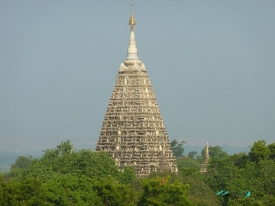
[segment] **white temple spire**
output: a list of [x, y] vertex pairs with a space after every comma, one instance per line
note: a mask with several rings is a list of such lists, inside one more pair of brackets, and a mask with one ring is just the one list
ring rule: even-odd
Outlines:
[[130, 33], [130, 37], [128, 49], [127, 56], [127, 60], [138, 60], [138, 53], [136, 45], [135, 36], [134, 32], [136, 24], [136, 18], [135, 20], [134, 15], [133, 8], [134, 4], [132, 2], [131, 7], [132, 5], [132, 11], [131, 16], [129, 22]]
[[208, 142], [207, 140], [206, 153], [205, 162], [208, 163], [209, 161], [209, 149]]
[[205, 161], [202, 163], [200, 171], [202, 173], [207, 173], [208, 171], [207, 172], [207, 168], [209, 165], [209, 151], [208, 140], [207, 143], [205, 151]]

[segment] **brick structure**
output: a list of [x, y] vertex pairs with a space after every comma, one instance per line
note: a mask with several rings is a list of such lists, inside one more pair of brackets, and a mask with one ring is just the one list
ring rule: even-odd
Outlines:
[[120, 66], [113, 91], [109, 103], [102, 127], [97, 145], [96, 150], [109, 152], [121, 170], [126, 166], [131, 166], [136, 169], [138, 178], [148, 175], [150, 172], [168, 170], [177, 172], [176, 162], [169, 141], [169, 139], [151, 83], [144, 64], [138, 59], [138, 55], [134, 33], [136, 22], [132, 11], [129, 23], [130, 31], [130, 38], [127, 58]]

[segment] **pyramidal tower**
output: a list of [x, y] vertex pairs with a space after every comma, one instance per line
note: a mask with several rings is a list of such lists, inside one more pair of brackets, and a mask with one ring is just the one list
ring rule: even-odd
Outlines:
[[136, 18], [134, 18], [133, 5], [132, 3], [132, 11], [129, 22], [130, 34], [130, 38], [126, 60], [120, 66], [113, 91], [110, 99], [105, 117], [103, 121], [102, 127], [97, 145], [96, 150], [109, 152], [121, 170], [126, 166], [131, 166], [135, 168], [139, 178], [147, 175], [152, 172], [166, 170], [177, 171], [176, 163], [169, 140], [155, 95], [144, 64], [139, 60], [135, 37]]

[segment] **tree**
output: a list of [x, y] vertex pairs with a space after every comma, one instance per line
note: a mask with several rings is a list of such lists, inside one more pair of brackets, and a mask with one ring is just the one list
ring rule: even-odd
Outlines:
[[110, 157], [108, 153], [104, 152], [95, 152], [88, 149], [77, 150], [73, 150], [72, 144], [68, 141], [67, 142], [63, 142], [54, 149], [48, 149], [44, 151], [44, 153], [40, 159], [35, 159], [31, 160], [31, 164], [25, 168], [19, 168], [15, 167], [11, 170], [10, 174], [14, 179], [16, 181], [29, 178], [37, 178], [44, 182], [48, 180], [58, 176], [62, 174], [69, 174], [77, 176], [81, 176], [83, 175], [92, 178], [100, 179], [103, 178], [113, 178], [121, 182], [126, 183], [131, 183], [136, 177], [134, 169], [127, 168], [123, 171], [119, 171], [119, 169], [114, 160]]
[[32, 156], [27, 157], [25, 156], [19, 156], [16, 160], [16, 162], [10, 167], [14, 169], [17, 168], [26, 168], [30, 165], [32, 160]]
[[[214, 193], [209, 186], [205, 183], [203, 179], [204, 174], [203, 176], [199, 171], [199, 167], [196, 172], [198, 174], [192, 174], [187, 176], [181, 172], [177, 173], [177, 174], [170, 171], [158, 172], [151, 173], [151, 174], [147, 177], [151, 179], [160, 178], [165, 178], [169, 177], [168, 180], [167, 184], [172, 184], [178, 181], [179, 182], [185, 185], [189, 185], [190, 189], [189, 190], [189, 197], [190, 201], [194, 203], [198, 206], [205, 206], [207, 205], [216, 206], [220, 205], [218, 200]], [[177, 159], [187, 158], [195, 161], [197, 161], [188, 157], [183, 157]], [[194, 169], [192, 168], [181, 168], [184, 169]]]
[[[228, 154], [224, 151], [222, 147], [218, 146], [209, 146], [209, 154], [210, 158], [216, 157], [217, 158], [223, 158], [228, 156]], [[206, 148], [205, 146], [201, 152], [201, 155], [197, 155], [196, 159], [197, 158], [200, 162], [201, 160], [201, 162], [205, 160], [206, 156], [205, 157], [206, 153]]]
[[123, 205], [121, 206], [135, 205], [137, 198], [136, 194], [130, 186], [118, 183], [118, 182], [112, 179], [104, 179], [99, 180], [85, 176], [61, 175], [45, 182], [44, 183], [37, 179], [28, 179], [12, 183], [8, 182], [6, 183], [0, 182], [0, 202], [1, 206], [20, 205], [46, 206], [55, 205], [60, 205], [64, 206], [69, 205], [79, 205], [83, 206], [94, 205], [102, 206], [106, 205], [110, 206]]
[[188, 157], [191, 157], [189, 158], [195, 159], [196, 154], [197, 156], [197, 151], [192, 151], [188, 153]]
[[269, 156], [271, 153], [270, 149], [264, 145], [267, 143], [263, 140], [258, 140], [260, 141], [254, 142], [253, 146], [252, 146], [250, 151], [249, 154], [251, 161], [253, 161], [257, 162], [261, 160], [265, 160], [269, 158]]
[[275, 162], [275, 143], [271, 143], [273, 144], [269, 144], [268, 147], [270, 151], [270, 159], [273, 159]]
[[170, 143], [175, 157], [178, 158], [178, 157], [182, 157], [183, 155], [184, 150], [183, 145], [184, 144], [187, 142], [183, 141], [181, 143], [177, 143], [179, 142], [175, 139]]
[[47, 202], [56, 205], [93, 205], [103, 206], [106, 205], [111, 206], [122, 205], [134, 205], [137, 199], [135, 193], [129, 186], [121, 184], [110, 178], [108, 179], [102, 178], [100, 181], [96, 179], [83, 176], [62, 175], [62, 176], [55, 178], [44, 183], [41, 188], [41, 192], [39, 195], [39, 199], [43, 200], [43, 202]]
[[19, 205], [40, 205], [44, 206], [49, 204], [44, 204], [39, 198], [40, 189], [42, 184], [39, 180], [35, 179], [27, 179], [19, 182], [11, 183], [5, 183], [4, 186], [4, 191], [2, 194], [2, 198], [0, 193], [0, 202], [2, 206]]
[[198, 160], [188, 157], [179, 157], [181, 158], [177, 158], [176, 160], [178, 168], [178, 170], [180, 173], [184, 171], [182, 170], [190, 169], [194, 171], [199, 172], [201, 165], [201, 164]]
[[120, 174], [119, 178], [118, 179], [120, 183], [127, 184], [132, 184], [136, 178], [136, 173], [134, 169], [134, 168], [127, 166], [126, 166]]
[[169, 183], [169, 177], [164, 178], [156, 177], [157, 178], [149, 179], [144, 179], [142, 182], [143, 188], [143, 192], [141, 196], [137, 205], [139, 206], [148, 205], [160, 206], [177, 205], [183, 205], [188, 206], [195, 205], [189, 200], [188, 196], [189, 186], [176, 181], [173, 183]]

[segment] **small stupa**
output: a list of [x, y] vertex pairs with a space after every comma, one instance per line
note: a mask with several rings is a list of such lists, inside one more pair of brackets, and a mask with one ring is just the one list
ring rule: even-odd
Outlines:
[[208, 141], [207, 143], [205, 153], [205, 161], [202, 163], [200, 171], [202, 173], [207, 173], [208, 171], [207, 172], [207, 168], [209, 165], [209, 150]]

